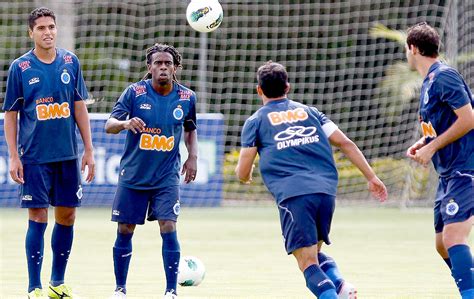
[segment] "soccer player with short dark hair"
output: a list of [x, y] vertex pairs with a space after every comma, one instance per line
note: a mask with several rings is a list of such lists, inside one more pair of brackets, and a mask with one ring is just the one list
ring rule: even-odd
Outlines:
[[305, 278], [307, 287], [320, 299], [338, 298], [338, 294], [344, 294], [350, 298], [355, 298], [356, 290], [351, 284], [344, 282], [334, 260], [320, 251], [323, 243], [330, 244], [329, 233], [335, 206], [335, 198], [338, 181], [338, 176], [332, 152], [331, 144], [338, 147], [363, 174], [367, 179], [370, 192], [383, 202], [387, 196], [386, 187], [376, 175], [356, 145], [326, 116], [316, 109], [288, 99], [287, 95], [290, 89], [287, 73], [283, 65], [269, 61], [257, 70], [257, 92], [263, 101], [263, 106], [249, 118], [245, 122], [242, 132], [242, 147], [236, 171], [237, 175], [242, 182], [247, 183], [252, 180], [253, 163], [258, 152], [260, 159], [260, 169], [264, 183], [275, 198], [279, 210], [281, 226], [287, 253], [294, 255]]
[[[84, 171], [88, 166], [87, 183], [93, 180], [95, 166], [88, 113], [84, 100], [88, 97], [78, 58], [72, 52], [56, 47], [57, 26], [54, 12], [46, 8], [37, 8], [30, 13], [28, 20], [29, 25], [28, 32], [34, 43], [34, 48], [12, 62], [9, 70], [5, 100], [3, 106], [5, 111], [4, 130], [10, 158], [10, 175], [20, 186], [21, 207], [28, 208], [29, 222], [25, 243], [29, 278], [28, 298], [72, 298], [71, 288], [64, 284], [64, 276], [73, 241], [73, 227], [76, 207], [80, 206], [82, 197], [81, 176], [79, 172], [77, 143], [75, 131], [77, 123], [84, 145], [84, 152], [80, 169]], [[54, 206], [55, 220], [51, 243], [53, 255], [51, 279], [48, 294], [43, 291], [40, 276], [43, 259], [44, 233], [47, 225], [49, 204]], [[19, 113], [19, 132], [16, 131]]]
[[431, 160], [439, 176], [439, 181], [434, 208], [434, 223], [436, 235], [436, 248], [438, 252], [448, 265], [463, 299], [474, 298], [474, 277], [472, 256], [468, 242], [469, 235], [474, 221], [474, 115], [472, 107], [474, 103], [472, 93], [460, 74], [453, 68], [439, 61], [438, 57], [440, 44], [440, 37], [434, 28], [425, 23], [420, 23], [408, 29], [406, 44], [406, 54], [409, 66], [420, 73], [424, 78], [420, 98], [420, 108], [419, 117], [423, 137], [407, 150], [407, 156], [425, 166]]
[[174, 47], [163, 44], [156, 44], [146, 51], [146, 60], [148, 72], [144, 79], [127, 87], [118, 100], [105, 127], [107, 133], [117, 134], [123, 130], [127, 130], [125, 150], [120, 163], [119, 180], [112, 211], [112, 221], [118, 222], [117, 237], [113, 248], [116, 288], [112, 298], [126, 298], [126, 280], [132, 252], [132, 237], [137, 224], [144, 224], [145, 217], [150, 221], [158, 220], [162, 241], [162, 256], [167, 284], [164, 298], [171, 299], [178, 298], [176, 293], [178, 268], [180, 257], [180, 249], [176, 229], [176, 223], [180, 210], [179, 194], [180, 168], [180, 160], [179, 145], [182, 132], [184, 127], [183, 139], [189, 154], [181, 170], [185, 183], [189, 183], [195, 179], [197, 168], [196, 96], [194, 92], [179, 83], [176, 78], [177, 68], [181, 67], [181, 55]]

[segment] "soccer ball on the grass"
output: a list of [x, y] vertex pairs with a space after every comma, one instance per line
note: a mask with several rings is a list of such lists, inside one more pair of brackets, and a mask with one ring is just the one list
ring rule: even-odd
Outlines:
[[178, 283], [182, 286], [196, 286], [200, 284], [204, 278], [205, 274], [205, 267], [201, 260], [193, 256], [185, 256], [180, 258], [179, 266], [178, 271]]
[[187, 20], [190, 26], [195, 30], [201, 32], [209, 32], [213, 31], [219, 27], [222, 22], [223, 18], [223, 10], [221, 4], [216, 0], [191, 0], [187, 7], [186, 14]]

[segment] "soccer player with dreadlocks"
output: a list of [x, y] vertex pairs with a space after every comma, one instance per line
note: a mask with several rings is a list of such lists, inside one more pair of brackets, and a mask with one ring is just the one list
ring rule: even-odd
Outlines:
[[112, 221], [118, 222], [117, 236], [113, 250], [114, 267], [116, 280], [116, 288], [112, 298], [126, 298], [126, 280], [132, 252], [132, 238], [136, 224], [144, 224], [145, 215], [149, 221], [158, 220], [162, 241], [162, 255], [166, 279], [166, 288], [164, 298], [176, 298], [177, 275], [180, 256], [180, 246], [177, 238], [176, 223], [180, 209], [179, 196], [180, 164], [179, 144], [183, 127], [184, 131], [183, 137], [188, 153], [188, 157], [181, 170], [185, 183], [189, 183], [195, 179], [197, 168], [196, 97], [195, 93], [178, 82], [176, 76], [177, 68], [181, 68], [181, 55], [174, 47], [163, 44], [157, 44], [146, 50], [147, 73], [143, 79], [127, 87], [116, 103], [105, 127], [107, 133], [115, 134], [127, 129], [125, 150], [120, 163], [119, 180], [112, 210]]

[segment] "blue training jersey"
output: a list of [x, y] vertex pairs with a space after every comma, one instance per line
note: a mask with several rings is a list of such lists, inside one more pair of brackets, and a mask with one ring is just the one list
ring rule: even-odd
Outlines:
[[19, 111], [19, 132], [18, 149], [21, 160], [24, 164], [38, 164], [76, 159], [78, 155], [77, 142], [75, 131], [74, 102], [89, 98], [82, 74], [78, 58], [72, 52], [57, 48], [56, 53], [56, 59], [50, 64], [42, 63], [31, 50], [11, 63], [8, 75], [6, 94], [2, 110], [9, 111]]
[[[430, 68], [426, 77], [423, 82], [420, 99], [420, 116], [421, 128], [427, 142], [431, 141], [439, 135], [443, 134], [456, 121], [457, 117], [454, 111], [470, 103], [474, 106], [472, 94], [462, 77], [456, 70], [440, 62], [436, 62]], [[457, 171], [468, 170], [474, 170], [474, 130], [471, 131], [459, 139], [449, 144], [435, 153], [432, 159], [435, 168], [439, 175], [444, 177], [449, 176]]]
[[122, 94], [112, 110], [111, 117], [121, 120], [137, 117], [143, 120], [146, 125], [144, 132], [135, 134], [129, 129], [126, 136], [125, 149], [120, 164], [119, 184], [128, 188], [145, 190], [165, 187], [179, 184], [180, 158], [179, 145], [183, 127], [188, 132], [196, 129], [196, 96], [193, 91], [177, 83], [173, 83], [173, 89], [170, 94], [163, 96], [157, 93], [153, 88], [150, 79], [131, 84]]
[[336, 195], [338, 180], [338, 175], [328, 137], [337, 129], [336, 125], [314, 107], [310, 107], [287, 99], [270, 101], [247, 119], [244, 125], [241, 137], [242, 147], [257, 147], [260, 158], [259, 165], [263, 181], [278, 203], [288, 198], [301, 195], [316, 193], [323, 193], [331, 195]]

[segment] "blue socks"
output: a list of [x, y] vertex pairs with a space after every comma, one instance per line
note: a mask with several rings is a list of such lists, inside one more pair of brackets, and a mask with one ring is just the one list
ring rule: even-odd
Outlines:
[[315, 264], [305, 269], [303, 273], [305, 278], [307, 287], [309, 288], [312, 293], [316, 295], [320, 299], [337, 299], [338, 297], [334, 285], [327, 275], [322, 271], [320, 267]]
[[114, 270], [116, 281], [116, 289], [126, 293], [126, 281], [130, 262], [132, 253], [132, 240], [133, 234], [122, 234], [117, 231], [117, 237], [113, 249]]
[[319, 251], [318, 256], [319, 266], [324, 272], [331, 280], [334, 284], [336, 289], [336, 291], [338, 294], [344, 282], [344, 280], [337, 267], [337, 265], [333, 258], [330, 257]]
[[44, 244], [44, 233], [48, 223], [40, 223], [29, 220], [29, 223], [25, 241], [25, 245], [27, 261], [29, 281], [28, 292], [32, 291], [36, 288], [42, 288], [40, 276], [42, 265], [43, 260]]
[[469, 246], [462, 244], [458, 244], [460, 245], [455, 245], [449, 248], [448, 252], [452, 265], [451, 271], [462, 297], [462, 299], [470, 299], [474, 298], [474, 292], [473, 269], [472, 271], [473, 264], [472, 255]]
[[165, 273], [166, 279], [166, 292], [170, 291], [171, 292], [176, 293], [177, 285], [177, 279], [178, 269], [180, 257], [180, 248], [179, 243], [177, 237], [177, 231], [167, 233], [160, 233], [163, 241], [162, 246], [162, 254]]
[[55, 223], [52, 234], [51, 244], [53, 256], [51, 279], [50, 283], [53, 286], [57, 286], [64, 283], [65, 272], [73, 241], [73, 226], [67, 226]]

